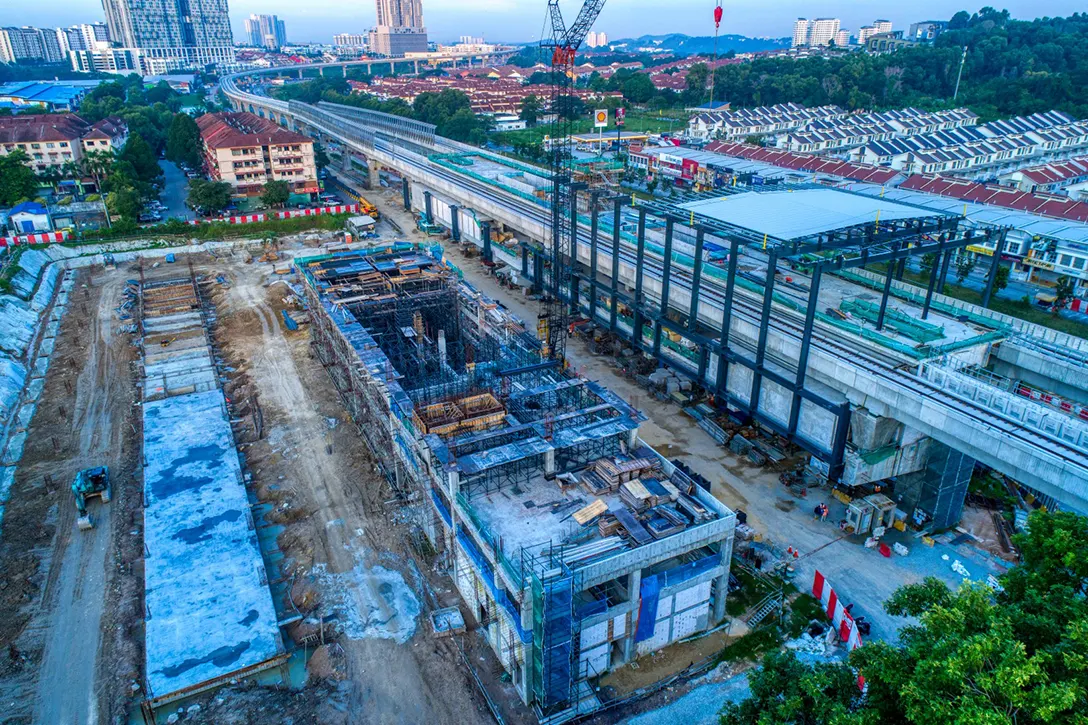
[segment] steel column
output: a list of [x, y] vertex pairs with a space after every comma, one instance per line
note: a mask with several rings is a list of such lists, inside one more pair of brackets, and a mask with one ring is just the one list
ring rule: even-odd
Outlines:
[[599, 192], [595, 191], [591, 193], [591, 212], [589, 280], [590, 280], [589, 299], [589, 319], [596, 322], [597, 296], [597, 283], [598, 246], [599, 224], [599, 212], [598, 208]]
[[[578, 261], [578, 248], [577, 241], [578, 237], [577, 194], [576, 186], [572, 184], [570, 199], [570, 236], [569, 263], [572, 274], [567, 278], [570, 286], [569, 297], [569, 307], [571, 314], [577, 316], [579, 312], [579, 287], [577, 277], [573, 274], [577, 267]], [[557, 290], [561, 296], [561, 288], [557, 286]]]
[[844, 466], [844, 457], [851, 412], [849, 402], [845, 401], [839, 405], [837, 412], [837, 422], [834, 440], [829, 463], [829, 481], [837, 483], [842, 474]]
[[655, 356], [659, 356], [660, 352], [662, 330], [661, 319], [667, 316], [669, 300], [673, 242], [674, 230], [674, 220], [668, 216], [666, 223], [664, 246], [660, 303], [657, 320], [655, 320], [653, 346]]
[[[950, 264], [952, 255], [952, 250], [950, 250], [946, 253], [941, 266], [941, 268], [938, 280], [938, 292], [944, 294]], [[970, 236], [972, 232], [969, 230], [966, 236]]]
[[985, 288], [982, 299], [982, 306], [988, 309], [1001, 258], [1005, 245], [1007, 233], [1007, 229], [1003, 229], [1000, 233], [997, 240]]
[[726, 358], [728, 352], [731, 323], [731, 313], [735, 288], [735, 280], [739, 247], [739, 239], [733, 237], [731, 241], [730, 252], [727, 267], [727, 277], [725, 294], [723, 304], [723, 313], [719, 341], [719, 354], [716, 387], [719, 392], [727, 391], [728, 364]]
[[488, 263], [493, 263], [493, 255], [491, 237], [490, 221], [481, 221], [479, 224], [481, 236], [483, 244], [483, 260]]
[[822, 276], [822, 264], [816, 264], [813, 270], [804, 327], [798, 361], [788, 426], [788, 433], [791, 437], [796, 433], [801, 403], [800, 391], [803, 389], [807, 372], [807, 363], [809, 355], [815, 316], [819, 305], [819, 289]]
[[[882, 331], [887, 305], [896, 266], [895, 259], [888, 261], [881, 301], [876, 327], [877, 331]], [[897, 241], [894, 246], [894, 251], [898, 253], [900, 245]]]
[[430, 191], [424, 191], [425, 207], [425, 220], [428, 225], [433, 224], [432, 207], [432, 195]]
[[460, 241], [459, 214], [460, 205], [450, 203], [449, 208], [451, 216], [451, 240], [456, 243]]
[[642, 316], [641, 307], [642, 303], [643, 267], [645, 252], [645, 234], [646, 212], [645, 208], [640, 208], [639, 212], [637, 232], [637, 246], [635, 280], [635, 289], [633, 309], [634, 320], [633, 333], [633, 343], [636, 350], [642, 350]]
[[614, 201], [613, 234], [611, 277], [610, 312], [610, 332], [617, 333], [618, 295], [620, 260], [621, 225], [622, 209], [625, 197], [617, 197]]
[[704, 243], [705, 229], [699, 228], [696, 233], [695, 247], [691, 291], [691, 298], [687, 324], [687, 329], [694, 332], [697, 328], [699, 298], [702, 270], [702, 258]]
[[402, 177], [402, 194], [404, 209], [411, 212], [411, 200], [410, 183], [408, 177]]
[[768, 251], [768, 258], [758, 340], [752, 386], [749, 401], [749, 411], [754, 416], [758, 410], [766, 345], [768, 335], [777, 261], [777, 250], [773, 248]]
[[527, 246], [523, 244], [521, 247], [521, 272], [523, 276], [528, 279], [529, 277], [529, 250]]
[[951, 253], [947, 250], [943, 250], [936, 253], [931, 267], [927, 290], [922, 312], [921, 319], [926, 320], [928, 316], [932, 299], [940, 269], [944, 256]]

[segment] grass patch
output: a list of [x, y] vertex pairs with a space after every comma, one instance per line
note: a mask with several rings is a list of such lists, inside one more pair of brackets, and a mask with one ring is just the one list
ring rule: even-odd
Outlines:
[[722, 649], [715, 660], [715, 664], [756, 659], [781, 646], [782, 638], [777, 628], [772, 626], [768, 626], [752, 632], [731, 643]]
[[787, 634], [791, 639], [800, 636], [811, 621], [828, 622], [828, 618], [821, 602], [811, 595], [803, 593], [796, 597], [790, 605], [786, 625]]
[[[993, 311], [1088, 340], [1088, 325], [1079, 322], [1039, 308], [1030, 301], [1014, 300], [998, 297], [995, 293], [991, 298], [989, 309]], [[946, 282], [944, 294], [959, 300], [980, 306], [982, 302], [982, 293], [974, 289], [963, 287], [952, 282]], [[923, 296], [928, 288], [930, 275], [906, 270], [902, 279], [919, 288]], [[865, 269], [883, 275], [886, 271], [886, 265], [882, 263], [869, 265]], [[951, 268], [949, 279], [954, 277], [955, 269]]]
[[267, 234], [282, 235], [319, 230], [341, 230], [351, 214], [302, 216], [288, 219], [274, 219], [247, 224], [232, 224], [221, 222], [213, 222], [192, 226], [176, 220], [142, 230], [133, 231], [129, 229], [103, 230], [86, 235], [80, 240], [66, 243], [66, 246], [78, 246], [119, 240], [156, 238], [205, 241], [216, 241], [230, 239], [259, 237]]
[[[626, 115], [623, 131], [637, 133], [658, 133], [685, 130], [687, 123], [686, 118], [682, 118], [671, 111], [664, 111], [661, 115], [652, 111], [629, 111]], [[553, 133], [550, 124], [542, 124], [535, 127], [513, 131], [494, 132], [490, 134], [492, 140], [499, 144], [540, 144], [544, 137]], [[578, 135], [592, 133], [596, 135], [596, 130], [590, 117], [572, 123], [572, 133]], [[604, 137], [615, 136], [616, 127], [610, 124], [604, 131]]]
[[11, 286], [14, 276], [19, 272], [20, 268], [18, 262], [23, 253], [28, 248], [25, 244], [12, 247], [8, 247], [7, 252], [0, 260], [0, 293], [6, 294], [11, 292]]
[[737, 567], [732, 572], [740, 582], [741, 588], [735, 592], [730, 593], [727, 598], [726, 607], [727, 614], [734, 617], [742, 615], [771, 592], [771, 588], [761, 580], [753, 576], [746, 571]]

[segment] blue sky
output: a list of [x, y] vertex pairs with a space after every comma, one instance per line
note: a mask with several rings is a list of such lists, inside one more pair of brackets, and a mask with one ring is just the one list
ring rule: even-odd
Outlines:
[[[908, 3], [866, 0], [823, 0], [804, 2], [797, 0], [770, 0], [760, 3], [724, 0], [725, 16], [721, 32], [755, 36], [783, 37], [790, 34], [795, 17], [839, 17], [852, 32], [879, 17], [890, 19], [898, 29], [916, 20], [949, 18], [955, 6], [940, 0], [918, 0]], [[425, 17], [432, 40], [449, 41], [460, 35], [481, 35], [490, 40], [526, 41], [538, 38], [543, 25], [546, 0], [423, 0]], [[286, 24], [291, 41], [330, 41], [334, 32], [361, 32], [373, 25], [375, 13], [373, 0], [229, 0], [233, 27], [239, 36], [244, 18], [252, 12], [276, 13]], [[695, 35], [713, 35], [712, 0], [610, 0], [595, 27], [612, 38], [677, 32]], [[104, 19], [100, 0], [36, 0], [32, 2], [0, 0], [0, 25], [56, 26]], [[1085, 9], [1083, 0], [1010, 0], [991, 4], [1008, 8], [1014, 17], [1031, 18], [1040, 15], [1066, 15]], [[580, 2], [564, 0], [561, 6], [572, 19]], [[977, 0], [979, 8], [988, 2]]]

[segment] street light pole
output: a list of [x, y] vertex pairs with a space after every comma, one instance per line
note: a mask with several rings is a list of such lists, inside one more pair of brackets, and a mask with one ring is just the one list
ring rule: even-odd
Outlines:
[[959, 67], [953, 99], [954, 103], [958, 96], [962, 74], [968, 50], [968, 46], [963, 46], [963, 52], [961, 58], [961, 62]]

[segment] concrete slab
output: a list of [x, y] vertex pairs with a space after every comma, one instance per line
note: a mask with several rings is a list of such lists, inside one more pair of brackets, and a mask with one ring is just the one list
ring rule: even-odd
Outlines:
[[245, 492], [222, 393], [214, 390], [149, 402], [144, 405], [145, 584], [146, 594], [146, 673], [150, 697], [159, 698], [223, 678], [243, 669], [255, 667], [285, 652]]

